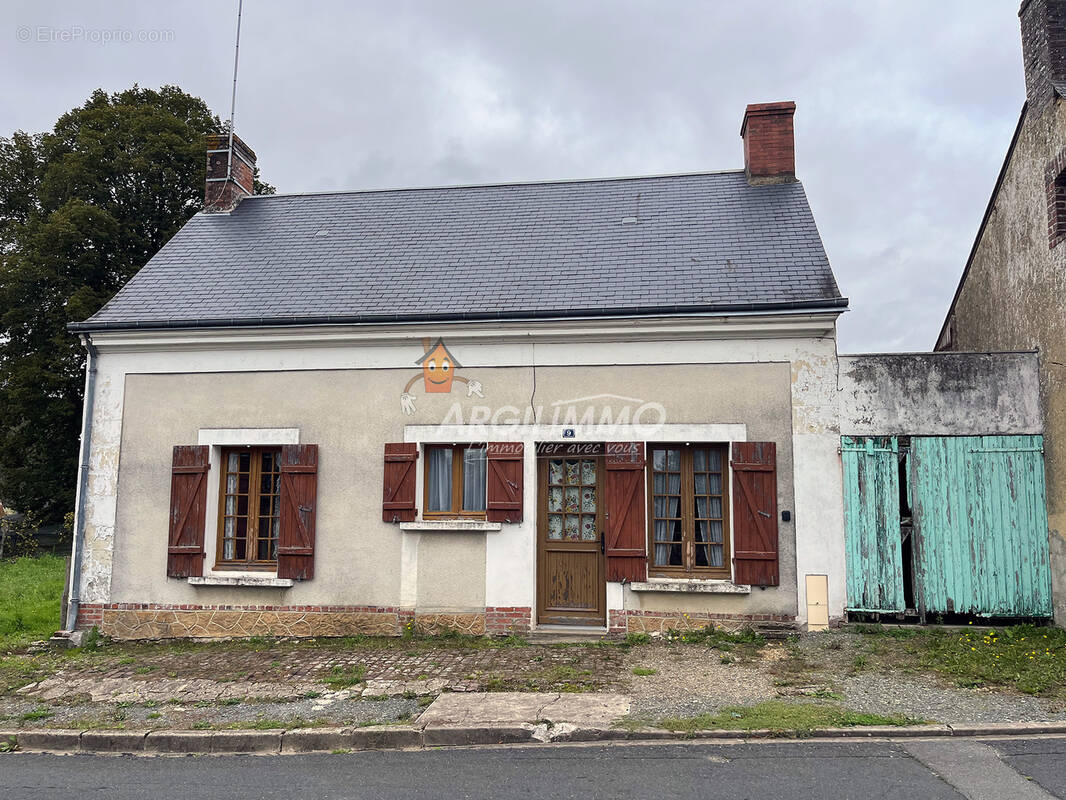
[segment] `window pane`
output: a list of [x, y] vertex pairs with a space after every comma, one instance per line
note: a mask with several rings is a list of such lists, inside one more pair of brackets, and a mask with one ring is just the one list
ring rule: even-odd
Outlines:
[[668, 479], [669, 494], [679, 494], [681, 490], [681, 475], [679, 474], [669, 474]]
[[463, 451], [463, 509], [470, 511], [485, 511], [487, 494], [486, 488], [487, 471], [486, 448], [482, 447], [469, 447]]
[[694, 490], [697, 495], [704, 494], [708, 494], [708, 486], [707, 475], [702, 473], [696, 473], [694, 477]]
[[593, 461], [581, 461], [581, 482], [585, 485], [595, 485], [596, 481], [596, 463]]
[[695, 517], [706, 519], [708, 515], [708, 498], [697, 496], [695, 499]]
[[710, 541], [713, 543], [722, 543], [723, 540], [722, 521], [712, 521], [709, 524]]
[[567, 460], [565, 463], [566, 479], [565, 481], [567, 485], [580, 485], [580, 462]]
[[723, 567], [723, 547], [721, 544], [713, 545], [709, 545], [710, 555], [710, 567]]
[[564, 524], [564, 539], [571, 541], [575, 541], [580, 539], [580, 519], [579, 515], [566, 514]]
[[722, 450], [719, 448], [713, 448], [708, 451], [708, 470], [713, 471], [720, 472], [722, 468]]
[[671, 449], [667, 451], [667, 469], [674, 471], [680, 470], [680, 463], [681, 453], [680, 449]]
[[720, 519], [722, 516], [722, 501], [720, 497], [711, 497], [709, 500], [709, 515], [711, 518]]
[[581, 535], [583, 540], [588, 541], [595, 541], [599, 539], [598, 532], [596, 528], [596, 517], [593, 515], [582, 515], [581, 520]]
[[562, 516], [559, 514], [549, 514], [548, 525], [548, 538], [551, 540], [561, 540], [563, 535], [563, 529]]
[[693, 451], [693, 468], [697, 471], [706, 471], [707, 467], [707, 451], [704, 449], [698, 448]]
[[549, 482], [555, 485], [559, 485], [563, 483], [563, 462], [560, 460], [551, 460], [549, 463]]
[[427, 507], [429, 511], [434, 512], [450, 511], [452, 503], [452, 448], [434, 447], [429, 450], [428, 457], [427, 491], [428, 497]]
[[660, 472], [665, 470], [666, 466], [666, 450], [654, 450], [652, 456], [653, 466], [653, 470]]
[[596, 509], [596, 488], [593, 486], [582, 488], [582, 497], [581, 510], [584, 512], [595, 513]]
[[548, 504], [548, 511], [558, 512], [563, 510], [563, 489], [559, 487], [553, 487], [549, 489]]
[[696, 544], [694, 551], [694, 568], [706, 568], [710, 566], [710, 557], [707, 549], [708, 545], [702, 545]]
[[579, 510], [579, 504], [580, 490], [575, 487], [565, 489], [564, 504], [565, 510], [569, 512], [575, 512]]

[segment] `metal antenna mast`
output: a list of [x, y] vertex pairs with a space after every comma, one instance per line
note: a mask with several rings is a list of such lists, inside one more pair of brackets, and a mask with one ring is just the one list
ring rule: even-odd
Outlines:
[[229, 133], [227, 163], [227, 184], [232, 179], [233, 148], [235, 107], [237, 84], [237, 77], [239, 54], [239, 45], [243, 0], [238, 0], [238, 7], [235, 48], [231, 102], [231, 111], [229, 123]]

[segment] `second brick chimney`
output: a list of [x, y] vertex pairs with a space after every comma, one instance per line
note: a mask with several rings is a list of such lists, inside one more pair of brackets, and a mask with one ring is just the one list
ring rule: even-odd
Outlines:
[[750, 185], [781, 183], [795, 181], [795, 155], [793, 117], [796, 106], [793, 101], [747, 105], [740, 133], [744, 142], [745, 171]]
[[233, 210], [242, 198], [254, 194], [254, 174], [256, 162], [256, 154], [237, 136], [233, 135], [233, 165], [229, 167], [229, 146], [230, 138], [228, 133], [207, 135], [207, 167], [204, 212], [227, 212]]

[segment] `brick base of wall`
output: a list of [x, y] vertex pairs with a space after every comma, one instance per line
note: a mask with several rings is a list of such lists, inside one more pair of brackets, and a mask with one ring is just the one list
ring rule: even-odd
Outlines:
[[76, 625], [78, 629], [98, 628], [112, 638], [125, 640], [171, 638], [236, 638], [256, 636], [293, 636], [298, 637], [371, 635], [400, 636], [406, 631], [437, 633], [450, 630], [472, 635], [483, 635], [486, 631], [486, 615], [481, 612], [459, 613], [417, 613], [409, 609], [365, 606], [250, 606], [228, 605], [210, 606], [120, 603], [116, 604], [84, 604], [80, 606]]
[[493, 635], [508, 635], [528, 633], [531, 629], [532, 611], [531, 607], [486, 607], [485, 620], [486, 632]]
[[611, 632], [663, 634], [670, 630], [684, 631], [701, 629], [711, 625], [718, 629], [733, 632], [749, 627], [760, 622], [795, 623], [795, 617], [788, 615], [756, 614], [746, 615], [705, 613], [665, 612], [634, 610], [611, 612], [609, 626]]
[[[531, 632], [532, 609], [528, 607], [487, 607], [484, 612], [422, 612], [392, 607], [354, 606], [248, 606], [226, 605], [210, 606], [120, 603], [116, 604], [82, 604], [79, 608], [76, 628], [84, 630], [96, 627], [111, 638], [128, 640], [174, 638], [238, 638], [256, 636], [330, 637], [365, 635], [401, 636], [407, 631], [430, 634], [452, 631], [470, 635], [521, 635]], [[629, 610], [609, 612], [608, 631], [615, 634], [634, 633], [663, 634], [670, 630], [695, 630], [711, 625], [725, 630], [734, 631], [762, 622], [792, 623], [796, 618], [785, 615], [740, 615]]]

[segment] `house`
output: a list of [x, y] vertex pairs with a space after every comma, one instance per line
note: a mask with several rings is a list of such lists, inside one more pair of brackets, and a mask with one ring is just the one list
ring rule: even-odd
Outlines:
[[[89, 354], [72, 588], [65, 627], [97, 627], [114, 637], [397, 634], [407, 627], [495, 634], [561, 626], [595, 632], [660, 631], [716, 624], [821, 627], [844, 617], [852, 599], [902, 565], [890, 507], [864, 517], [883, 495], [856, 489], [846, 537], [844, 450], [868, 448], [876, 470], [881, 450], [945, 434], [1040, 436], [1033, 354], [837, 357], [835, 321], [846, 309], [794, 167], [793, 102], [749, 105], [743, 120], [744, 169], [683, 175], [365, 192], [250, 197], [254, 152], [236, 137], [232, 151], [210, 147], [205, 207], [98, 314], [75, 326]], [[848, 559], [851, 545], [884, 557]]]
[[1059, 625], [1066, 621], [1066, 391], [1062, 390], [1066, 360], [1066, 293], [1062, 290], [1066, 269], [1066, 110], [1066, 3], [1061, 0], [1026, 0], [1019, 8], [1027, 98], [936, 345], [936, 350], [1040, 350], [1039, 391], [1044, 426], [1051, 571], [1055, 597], [1054, 616]]

